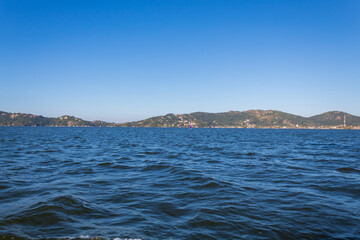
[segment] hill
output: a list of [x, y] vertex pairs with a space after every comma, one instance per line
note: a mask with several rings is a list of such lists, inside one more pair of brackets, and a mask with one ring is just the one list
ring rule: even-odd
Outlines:
[[232, 111], [220, 113], [214, 113], [198, 112], [187, 114], [170, 114], [150, 118], [140, 121], [117, 124], [117, 126], [124, 127], [188, 127], [191, 125], [192, 127], [211, 128], [229, 128], [233, 127], [238, 128], [344, 128], [344, 123], [343, 119], [346, 115], [346, 127], [351, 128], [360, 128], [360, 117], [354, 116], [347, 113], [334, 111], [325, 113], [308, 118], [283, 112], [272, 110], [251, 110], [247, 111]]
[[75, 127], [106, 126], [110, 126], [115, 125], [101, 121], [88, 121], [72, 116], [65, 115], [57, 118], [53, 118], [45, 117], [39, 115], [20, 113], [11, 113], [0, 111], [0, 126], [58, 126]]
[[317, 126], [333, 126], [344, 125], [344, 117], [346, 126], [355, 126], [359, 125], [360, 119], [360, 117], [349, 114], [344, 112], [338, 111], [330, 111], [332, 112], [327, 112], [322, 114], [311, 117], [309, 118], [311, 119], [319, 125]]
[[182, 128], [186, 127], [213, 128], [322, 128], [326, 129], [333, 128], [337, 129], [345, 128], [360, 129], [360, 117], [343, 112], [337, 111], [328, 112], [308, 118], [279, 111], [271, 110], [249, 110], [247, 111], [233, 111], [218, 113], [195, 112], [188, 114], [169, 114], [161, 116], [152, 117], [144, 120], [117, 124], [100, 121], [88, 121], [72, 116], [67, 115], [56, 118], [51, 118], [33, 114], [0, 112], [0, 126], [55, 126], [78, 127], [170, 127], [175, 127]]

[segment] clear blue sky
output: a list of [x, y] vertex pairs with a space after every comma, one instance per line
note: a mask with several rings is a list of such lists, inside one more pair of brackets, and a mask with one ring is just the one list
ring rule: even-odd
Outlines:
[[304, 116], [309, 116], [332, 110], [341, 110], [360, 116], [360, 1], [324, 0], [275, 1], [267, 0], [262, 1], [190, 0], [169, 1], [103, 0], [96, 1], [82, 0], [61, 1], [49, 0], [0, 0], [0, 110], [12, 112], [24, 112], [56, 117], [66, 114], [73, 115], [89, 120], [98, 119], [117, 122], [131, 121], [168, 113], [188, 113], [196, 111], [223, 112], [231, 110], [274, 109]]

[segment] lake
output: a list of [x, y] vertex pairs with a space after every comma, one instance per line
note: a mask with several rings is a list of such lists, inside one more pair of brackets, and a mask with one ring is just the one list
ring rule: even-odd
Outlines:
[[354, 130], [227, 129], [126, 128], [88, 128], [0, 127], [0, 239], [133, 239], [335, 239], [360, 239], [360, 131]]

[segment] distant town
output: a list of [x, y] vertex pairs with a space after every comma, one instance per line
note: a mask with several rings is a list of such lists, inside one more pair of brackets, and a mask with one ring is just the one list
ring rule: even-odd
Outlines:
[[22, 113], [12, 113], [0, 111], [0, 126], [34, 126], [57, 127], [151, 127], [174, 128], [270, 128], [277, 129], [281, 128], [300, 129], [360, 129], [360, 117], [339, 111], [332, 111], [309, 117], [304, 117], [274, 110], [250, 110], [246, 111], [233, 111], [218, 113], [196, 112], [188, 114], [170, 114], [153, 117], [139, 121], [120, 123], [111, 123], [99, 120], [95, 121], [88, 121], [72, 116], [67, 115], [55, 118], [38, 115]]

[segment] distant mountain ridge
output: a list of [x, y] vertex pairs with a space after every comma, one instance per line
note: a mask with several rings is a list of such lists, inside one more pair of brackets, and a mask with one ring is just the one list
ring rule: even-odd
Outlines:
[[102, 121], [88, 121], [72, 116], [65, 115], [57, 118], [45, 117], [41, 115], [28, 114], [22, 113], [11, 113], [0, 111], [0, 126], [55, 126], [78, 127], [92, 127], [92, 126], [96, 127], [111, 126], [116, 124], [109, 123]]
[[360, 117], [339, 111], [332, 111], [310, 117], [305, 117], [274, 110], [250, 110], [246, 111], [233, 111], [218, 113], [196, 112], [188, 114], [170, 114], [153, 117], [139, 121], [129, 122], [116, 124], [102, 121], [87, 121], [82, 119], [67, 115], [56, 118], [51, 118], [33, 114], [0, 112], [0, 126], [50, 126], [83, 127], [173, 127], [182, 128], [186, 127], [213, 128], [306, 128], [341, 129], [345, 128], [354, 129], [360, 129]]
[[247, 111], [232, 111], [220, 113], [214, 113], [198, 112], [187, 114], [169, 114], [162, 116], [154, 117], [139, 121], [120, 124], [121, 126], [132, 127], [186, 127], [190, 126], [195, 127], [210, 128], [214, 127], [227, 128], [305, 128], [360, 128], [360, 117], [339, 111], [333, 111], [310, 117], [304, 117], [279, 111], [271, 110], [249, 110]]

